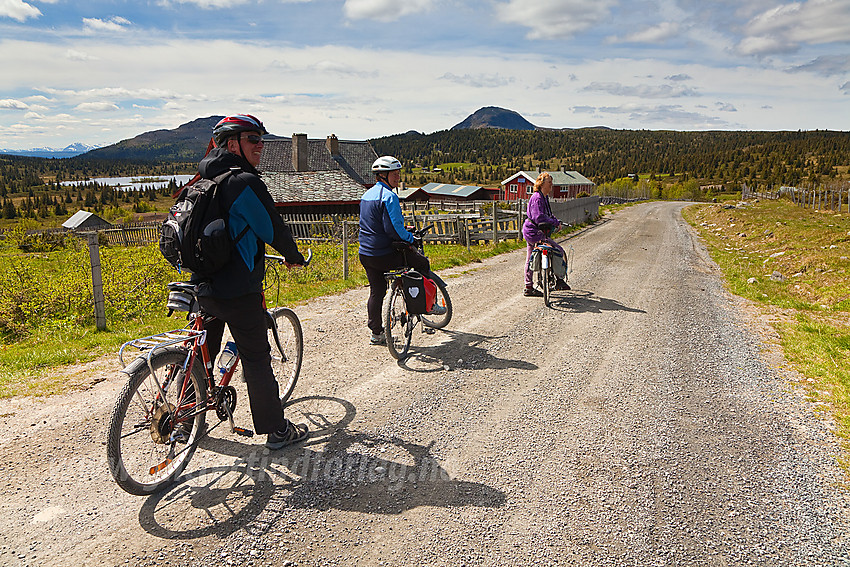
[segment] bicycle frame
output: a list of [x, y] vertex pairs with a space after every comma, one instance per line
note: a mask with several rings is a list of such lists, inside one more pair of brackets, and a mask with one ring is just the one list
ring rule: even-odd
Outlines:
[[[191, 315], [190, 326], [132, 340], [123, 344], [119, 351], [119, 361], [125, 369], [127, 365], [122, 357], [127, 347], [134, 347], [145, 352], [140, 356], [144, 357], [161, 399], [166, 399], [165, 389], [171, 385], [159, 379], [151, 363], [151, 359], [157, 351], [175, 345], [183, 345], [187, 347], [187, 353], [181, 368], [183, 378], [179, 400], [184, 399], [191, 378], [188, 369], [192, 368], [199, 355], [202, 361], [207, 383], [207, 398], [175, 407], [168, 405], [169, 417], [175, 425], [193, 419], [198, 413], [211, 410], [210, 402], [214, 403], [217, 390], [228, 386], [240, 360], [238, 353], [234, 363], [229, 370], [222, 375], [220, 382], [216, 385], [212, 362], [206, 342], [207, 334], [203, 322], [204, 317], [199, 312]], [[153, 412], [153, 407], [145, 410]], [[172, 435], [177, 431], [176, 426]]]

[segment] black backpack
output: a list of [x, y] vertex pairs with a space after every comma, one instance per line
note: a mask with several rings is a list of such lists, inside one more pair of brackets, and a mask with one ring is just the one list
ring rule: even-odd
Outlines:
[[247, 232], [248, 226], [233, 241], [230, 237], [218, 193], [218, 187], [229, 175], [240, 170], [237, 169], [225, 172], [211, 180], [203, 178], [181, 190], [160, 229], [159, 247], [166, 260], [179, 271], [185, 270], [203, 276], [213, 274], [224, 266], [229, 260], [235, 244]]

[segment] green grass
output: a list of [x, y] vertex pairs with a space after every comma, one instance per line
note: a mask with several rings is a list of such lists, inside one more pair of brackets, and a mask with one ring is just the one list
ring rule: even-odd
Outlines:
[[[114, 287], [107, 288], [107, 330], [96, 331], [89, 302], [73, 311], [66, 297], [76, 297], [81, 287], [90, 297], [90, 276], [79, 267], [82, 251], [62, 251], [50, 254], [23, 255], [13, 250], [6, 250], [7, 261], [14, 261], [31, 285], [20, 290], [18, 295], [35, 296], [39, 287], [51, 292], [32, 302], [35, 306], [50, 300], [54, 318], [44, 310], [34, 310], [30, 319], [20, 320], [17, 326], [26, 330], [0, 344], [0, 398], [21, 395], [47, 395], [60, 393], [74, 387], [74, 383], [63, 378], [62, 367], [89, 362], [117, 351], [121, 344], [131, 339], [183, 326], [186, 322], [182, 314], [166, 317], [164, 282], [180, 279], [175, 271], [157, 258], [158, 250], [152, 247], [103, 249], [104, 280], [116, 280]], [[295, 306], [316, 297], [341, 293], [367, 284], [365, 273], [359, 263], [356, 244], [349, 248], [350, 279], [343, 279], [342, 249], [340, 245], [310, 243], [315, 255], [309, 268], [281, 269], [267, 273], [267, 297], [270, 306], [279, 305]], [[427, 245], [426, 250], [434, 270], [477, 263], [486, 258], [526, 246], [522, 241], [503, 241], [496, 246], [488, 245], [472, 246], [469, 251], [461, 245]], [[131, 272], [131, 266], [137, 270], [132, 277], [116, 277]], [[129, 308], [140, 304], [144, 307], [134, 312]], [[135, 300], [127, 301], [130, 287]], [[308, 246], [301, 242], [299, 247], [305, 251]], [[147, 281], [145, 286], [138, 286], [139, 281]]]
[[[734, 293], [750, 300], [771, 318], [788, 364], [802, 376], [802, 383], [811, 399], [828, 407], [838, 426], [838, 434], [843, 438], [846, 451], [850, 451], [850, 278], [850, 214], [830, 211], [815, 211], [798, 207], [786, 200], [772, 201], [763, 200], [745, 207], [728, 208], [724, 205], [698, 205], [685, 210], [685, 217], [698, 231], [706, 243], [713, 258], [722, 269], [727, 286]], [[843, 465], [850, 472], [850, 459], [843, 458]]]

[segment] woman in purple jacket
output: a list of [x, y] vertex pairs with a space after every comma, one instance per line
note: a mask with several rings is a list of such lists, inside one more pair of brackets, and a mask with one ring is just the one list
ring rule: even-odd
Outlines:
[[[535, 288], [533, 282], [533, 273], [530, 267], [530, 262], [532, 251], [535, 245], [541, 242], [545, 242], [559, 250], [564, 258], [564, 249], [551, 239], [549, 234], [558, 230], [563, 223], [552, 214], [549, 199], [553, 192], [553, 179], [550, 173], [544, 172], [539, 175], [534, 184], [534, 192], [529, 200], [527, 208], [527, 217], [524, 222], [522, 229], [523, 236], [527, 243], [527, 256], [525, 266], [525, 286], [524, 295], [538, 297], [544, 294]], [[559, 278], [556, 282], [555, 290], [569, 290], [570, 287], [565, 280]], [[548, 227], [548, 231], [543, 229]]]

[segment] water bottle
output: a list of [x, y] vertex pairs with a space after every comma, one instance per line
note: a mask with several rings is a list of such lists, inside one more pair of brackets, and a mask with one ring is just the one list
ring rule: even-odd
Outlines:
[[232, 341], [228, 341], [220, 354], [218, 363], [220, 371], [222, 375], [229, 371], [233, 366], [237, 357], [237, 349], [236, 344]]

